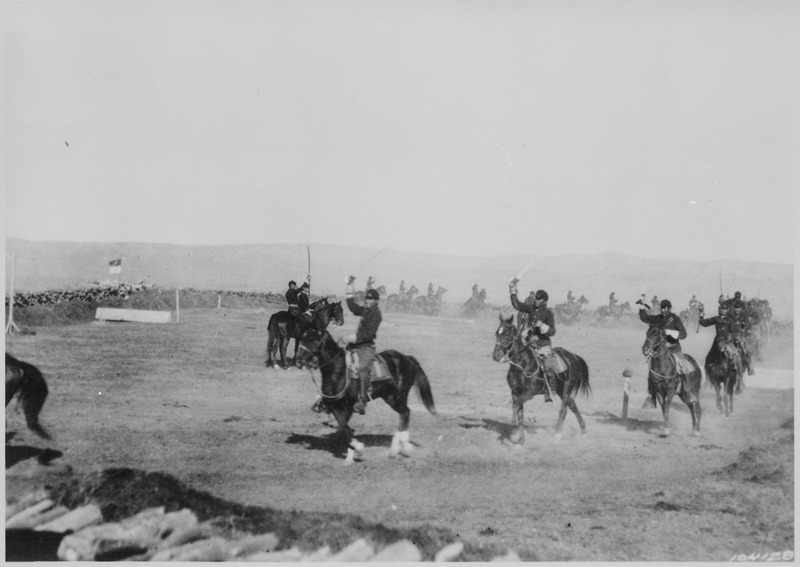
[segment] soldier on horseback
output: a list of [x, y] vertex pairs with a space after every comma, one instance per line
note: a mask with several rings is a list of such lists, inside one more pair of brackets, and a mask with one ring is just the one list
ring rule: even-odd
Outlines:
[[732, 340], [739, 350], [741, 354], [744, 365], [747, 370], [748, 375], [754, 375], [755, 373], [751, 365], [751, 354], [746, 339], [749, 331], [747, 318], [744, 312], [744, 306], [743, 301], [739, 300], [732, 303], [732, 313], [728, 315], [730, 320], [729, 327], [729, 332]]
[[548, 375], [566, 381], [566, 377], [560, 374], [566, 371], [566, 368], [562, 368], [552, 349], [550, 337], [554, 336], [556, 332], [554, 314], [547, 306], [548, 293], [540, 288], [533, 296], [533, 304], [520, 302], [517, 297], [517, 282], [515, 278], [509, 285], [511, 303], [514, 308], [528, 316], [528, 328], [522, 332], [529, 344], [534, 350], [537, 356], [542, 363], [544, 368], [543, 377], [546, 385], [545, 402], [553, 402]]
[[699, 324], [704, 327], [708, 327], [714, 325], [716, 334], [715, 338], [720, 352], [724, 353], [733, 363], [737, 369], [737, 375], [736, 394], [741, 393], [742, 389], [742, 375], [744, 356], [741, 355], [741, 349], [736, 345], [731, 332], [731, 327], [732, 321], [729, 315], [727, 305], [723, 304], [719, 304], [718, 315], [707, 319], [704, 316], [704, 309], [701, 303], [699, 318]]
[[399, 291], [398, 294], [402, 297], [404, 297], [407, 293], [405, 285], [404, 280], [401, 280], [399, 287]]
[[570, 304], [574, 303], [575, 299], [572, 290], [569, 290], [567, 296], [567, 302]]
[[[676, 366], [676, 374], [687, 376], [692, 370], [691, 364], [684, 358], [679, 340], [687, 339], [687, 332], [680, 317], [671, 312], [671, 303], [668, 299], [661, 300], [659, 305], [661, 313], [657, 315], [648, 314], [650, 307], [644, 303], [644, 296], [635, 303], [640, 305], [639, 314], [640, 320], [663, 331], [666, 339], [667, 349], [675, 358]], [[683, 380], [682, 378], [678, 392], [682, 388]]]
[[355, 315], [361, 317], [355, 335], [351, 335], [346, 338], [348, 344], [346, 349], [357, 355], [358, 363], [358, 373], [360, 384], [360, 396], [352, 410], [364, 416], [369, 396], [368, 392], [373, 363], [376, 357], [375, 341], [378, 329], [382, 321], [382, 315], [378, 306], [379, 296], [377, 290], [371, 289], [366, 290], [364, 306], [359, 305], [355, 300], [354, 276], [348, 276], [346, 290], [346, 301], [349, 309]]
[[288, 290], [286, 291], [285, 296], [288, 306], [288, 311], [292, 316], [297, 317], [300, 312], [298, 304], [298, 296], [299, 290], [297, 289], [297, 285], [295, 281], [291, 280], [288, 284]]
[[306, 322], [311, 322], [313, 315], [309, 308], [310, 302], [310, 298], [309, 294], [310, 290], [310, 274], [306, 280], [297, 291], [297, 299], [298, 317], [300, 317]]

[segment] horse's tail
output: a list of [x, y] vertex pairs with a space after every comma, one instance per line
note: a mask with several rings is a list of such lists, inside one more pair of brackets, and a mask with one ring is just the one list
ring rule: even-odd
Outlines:
[[431, 414], [436, 415], [436, 411], [433, 396], [428, 377], [415, 357], [411, 356], [406, 356], [409, 373], [409, 377], [413, 378], [414, 383], [421, 400], [426, 408]]
[[588, 366], [583, 358], [563, 349], [559, 349], [561, 355], [567, 364], [569, 379], [567, 383], [567, 395], [573, 397], [579, 393], [587, 398], [591, 391]]
[[39, 415], [49, 393], [48, 387], [44, 377], [38, 368], [32, 364], [17, 360], [6, 353], [6, 364], [11, 358], [11, 364], [20, 374], [20, 380], [18, 392], [18, 403], [22, 406], [28, 428], [43, 439], [51, 440], [51, 436], [39, 422]]

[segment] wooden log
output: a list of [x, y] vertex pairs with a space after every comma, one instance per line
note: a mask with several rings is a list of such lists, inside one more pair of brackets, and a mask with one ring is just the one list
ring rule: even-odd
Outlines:
[[213, 534], [213, 530], [205, 523], [200, 525], [194, 525], [177, 528], [159, 544], [158, 549], [164, 549], [179, 546], [199, 540], [210, 538]]
[[71, 530], [75, 532], [85, 527], [93, 525], [102, 522], [102, 514], [99, 507], [93, 503], [85, 506], [75, 509], [47, 523], [37, 526], [37, 530], [45, 531], [64, 532]]
[[37, 529], [37, 526], [51, 521], [69, 512], [68, 508], [64, 506], [57, 506], [53, 508], [22, 521], [22, 523], [14, 526], [20, 528]]
[[332, 555], [330, 546], [326, 545], [309, 554], [304, 556], [302, 559], [303, 562], [325, 562], [330, 561]]
[[272, 533], [246, 537], [231, 543], [228, 550], [231, 557], [241, 557], [251, 555], [258, 552], [270, 552], [274, 550], [280, 542], [277, 536]]
[[291, 549], [272, 552], [259, 552], [249, 556], [239, 559], [240, 561], [255, 562], [295, 562], [303, 560], [304, 554], [296, 547], [289, 548]]
[[24, 509], [13, 516], [6, 521], [6, 529], [24, 527], [23, 524], [29, 519], [45, 511], [54, 506], [54, 502], [50, 499], [46, 499]]
[[448, 545], [441, 549], [435, 556], [434, 561], [437, 562], [443, 562], [452, 561], [460, 555], [464, 548], [464, 544], [459, 541]]
[[339, 562], [360, 562], [368, 560], [374, 555], [374, 551], [372, 547], [365, 539], [362, 538], [352, 543], [340, 552], [332, 557], [330, 561]]
[[197, 525], [197, 518], [189, 509], [165, 514], [163, 506], [145, 510], [134, 516], [117, 523], [108, 523], [87, 527], [65, 537], [61, 545], [65, 556], [76, 558], [70, 560], [94, 560], [98, 554], [121, 554], [130, 548], [132, 553], [142, 553], [149, 549], [154, 550], [163, 546], [166, 540], [171, 544], [178, 542], [183, 543], [186, 533]]
[[409, 540], [405, 539], [393, 543], [382, 550], [369, 560], [372, 562], [418, 562], [422, 561], [422, 555], [418, 548]]
[[214, 537], [207, 539], [198, 541], [173, 548], [162, 550], [151, 557], [150, 561], [201, 561], [205, 562], [216, 561], [223, 561], [228, 558], [227, 550], [228, 546], [228, 542], [224, 539], [220, 537]]
[[49, 492], [43, 489], [40, 489], [22, 496], [17, 502], [8, 504], [6, 508], [6, 518], [7, 520], [21, 511], [42, 501], [49, 498]]

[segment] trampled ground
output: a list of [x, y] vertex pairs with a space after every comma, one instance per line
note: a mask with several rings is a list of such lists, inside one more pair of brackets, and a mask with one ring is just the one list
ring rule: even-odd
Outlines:
[[[726, 561], [737, 555], [794, 551], [793, 384], [791, 337], [779, 337], [766, 350], [767, 357], [736, 401], [735, 415], [727, 420], [715, 409], [712, 389], [702, 389], [702, 436], [692, 437], [690, 416], [681, 402], [674, 405], [672, 435], [662, 437], [660, 410], [641, 409], [646, 390], [645, 364], [640, 352], [645, 326], [635, 322], [620, 328], [559, 328], [555, 343], [583, 356], [590, 367], [592, 395], [576, 400], [588, 424], [588, 435], [580, 437], [574, 416], [568, 414], [562, 442], [556, 443], [552, 434], [558, 407], [537, 398], [526, 404], [526, 417], [532, 418], [524, 448], [505, 443], [511, 416], [505, 366], [491, 360], [497, 318], [477, 320], [385, 314], [378, 345], [416, 356], [430, 379], [439, 415], [429, 415], [412, 392], [411, 440], [416, 444], [411, 457], [386, 456], [398, 418], [381, 400], [370, 404], [367, 415], [350, 422], [366, 449], [363, 461], [347, 468], [333, 443], [333, 419], [310, 411], [319, 377], [306, 370], [265, 369], [263, 362], [269, 310], [182, 310], [180, 325], [116, 323], [37, 328], [37, 334], [8, 336], [7, 351], [40, 367], [52, 390], [41, 419], [56, 435], [51, 445], [32, 436], [12, 403], [7, 411], [6, 480], [7, 500], [36, 487], [117, 467], [167, 473], [189, 486], [232, 502], [287, 511], [351, 514], [392, 529], [442, 528], [472, 546], [515, 550], [523, 560], [572, 561]], [[703, 361], [714, 331], [691, 329], [683, 349]], [[635, 374], [628, 421], [622, 420], [622, 370], [627, 367]], [[46, 447], [61, 452], [45, 466], [35, 460]], [[353, 330], [358, 319], [347, 313], [345, 328], [331, 330], [337, 336]], [[136, 493], [120, 497], [135, 503]]]

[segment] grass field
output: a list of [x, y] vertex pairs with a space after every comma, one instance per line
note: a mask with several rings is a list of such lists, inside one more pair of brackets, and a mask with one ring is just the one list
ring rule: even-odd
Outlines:
[[[306, 370], [265, 369], [266, 324], [272, 309], [182, 309], [180, 324], [94, 323], [36, 328], [36, 334], [7, 336], [7, 351], [40, 367], [52, 390], [41, 419], [55, 434], [52, 445], [33, 437], [13, 404], [7, 407], [6, 484], [8, 499], [55, 474], [83, 475], [116, 467], [165, 472], [193, 487], [229, 501], [307, 514], [347, 513], [393, 529], [442, 528], [476, 548], [496, 546], [515, 550], [524, 560], [573, 561], [726, 561], [739, 554], [794, 551], [793, 337], [779, 336], [770, 344], [729, 420], [716, 411], [713, 390], [703, 387], [701, 437], [692, 437], [689, 413], [680, 401], [673, 407], [671, 436], [661, 436], [661, 411], [641, 408], [646, 392], [646, 367], [640, 352], [646, 326], [637, 322], [620, 328], [560, 327], [553, 343], [583, 356], [590, 367], [591, 396], [576, 401], [588, 424], [588, 435], [580, 436], [574, 416], [568, 414], [560, 444], [551, 435], [558, 408], [537, 397], [526, 405], [528, 439], [522, 448], [505, 444], [511, 417], [507, 367], [491, 360], [497, 318], [466, 320], [447, 316], [432, 318], [386, 313], [379, 335], [379, 349], [392, 348], [417, 357], [430, 380], [439, 415], [429, 415], [412, 392], [411, 439], [416, 448], [410, 458], [386, 456], [398, 418], [381, 400], [370, 404], [366, 416], [352, 419], [357, 438], [367, 445], [363, 460], [348, 468], [333, 447], [333, 419], [310, 411], [319, 377]], [[63, 453], [46, 468], [29, 459], [8, 460], [9, 449], [51, 447]], [[690, 329], [683, 349], [703, 362], [714, 331]], [[633, 371], [633, 391], [628, 420], [621, 419], [624, 368]], [[331, 330], [336, 336], [353, 331], [358, 319], [347, 313], [345, 327]]]

